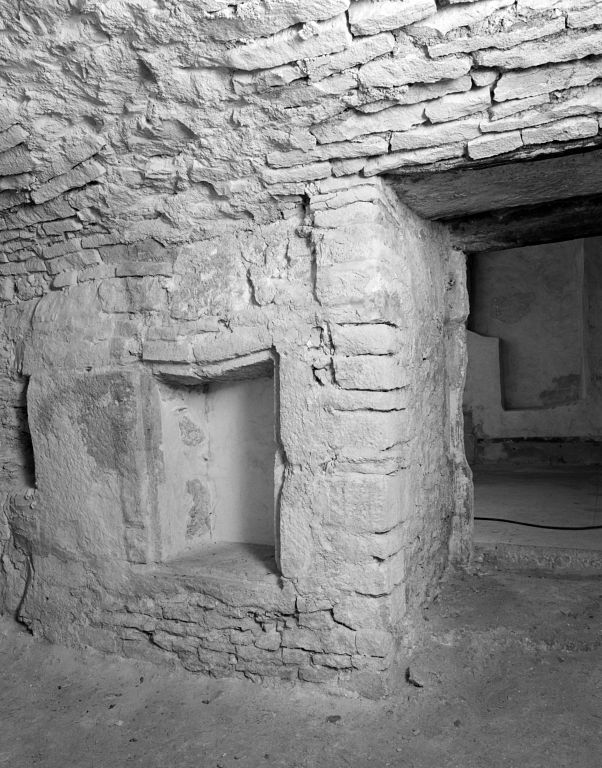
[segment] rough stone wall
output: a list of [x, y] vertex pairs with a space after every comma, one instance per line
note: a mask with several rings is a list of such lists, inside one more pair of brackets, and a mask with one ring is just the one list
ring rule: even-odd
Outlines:
[[4, 211], [2, 300], [25, 299], [87, 279], [170, 274], [175, 251], [185, 242], [197, 241], [221, 219], [271, 221], [297, 206], [308, 182], [323, 178], [375, 173], [442, 161], [459, 163], [501, 156], [505, 158], [597, 143], [601, 105], [600, 4], [592, 0], [481, 0], [437, 8], [433, 0], [303, 0], [297, 3], [250, 0], [234, 5], [218, 0], [207, 2], [62, 0], [13, 2], [2, 1], [3, 74], [0, 83], [3, 107], [0, 123], [0, 209]]
[[[318, 182], [301, 215], [289, 222], [239, 228], [204, 245], [207, 253], [228, 256], [208, 280], [204, 251], [184, 248], [174, 264], [175, 278], [115, 278], [75, 285], [7, 308], [15, 318], [6, 363], [29, 378], [28, 407], [36, 460], [36, 489], [6, 488], [8, 527], [22, 538], [27, 564], [6, 602], [33, 631], [54, 640], [82, 643], [139, 656], [172, 655], [188, 668], [220, 674], [267, 675], [322, 683], [376, 695], [387, 691], [407, 630], [403, 615], [417, 605], [447, 564], [452, 517], [464, 514], [465, 499], [456, 495], [455, 474], [463, 468], [450, 461], [453, 414], [446, 398], [450, 376], [462, 377], [462, 363], [449, 361], [450, 338], [462, 327], [463, 298], [454, 294], [462, 260], [450, 248], [443, 230], [424, 222], [398, 204], [381, 183], [370, 180], [352, 185], [347, 180]], [[279, 573], [233, 577], [230, 569], [208, 569], [202, 551], [190, 550], [187, 564], [161, 563], [161, 525], [155, 521], [165, 469], [160, 447], [157, 380], [193, 384], [222, 379], [237, 367], [261, 364], [267, 349], [277, 361], [279, 435], [283, 466], [279, 503]], [[180, 278], [188, 296], [199, 296], [196, 320], [174, 319], [170, 301]]]
[[[34, 488], [25, 414], [25, 387], [32, 380], [31, 403], [40, 416], [45, 380], [120, 371], [142, 376], [218, 376], [224, 361], [269, 350], [278, 353], [281, 446], [285, 463], [280, 500], [282, 574], [296, 589], [295, 607], [259, 621], [283, 633], [282, 617], [302, 628], [301, 612], [320, 613], [327, 637], [342, 623], [353, 632], [383, 630], [389, 667], [399, 618], [444, 567], [450, 534], [452, 556], [465, 557], [468, 486], [458, 432], [463, 363], [461, 257], [449, 253], [443, 234], [395, 205], [372, 176], [397, 169], [517, 157], [597, 144], [600, 104], [600, 6], [593, 1], [483, 0], [437, 8], [432, 0], [256, 2], [141, 0], [54, 0], [46, 2], [0, 0], [2, 63], [0, 74], [0, 300], [2, 304], [2, 562], [4, 603], [48, 636], [98, 643], [99, 632], [127, 624], [111, 618], [92, 632], [92, 609], [128, 591], [133, 568], [152, 568], [154, 530], [145, 513], [130, 519], [128, 540], [102, 517], [116, 564], [105, 569], [91, 530], [61, 547], [52, 534], [51, 508]], [[267, 650], [275, 668], [284, 664], [284, 647], [302, 652], [293, 666], [304, 678], [344, 674], [307, 653], [339, 653], [378, 669], [383, 659], [354, 634], [354, 646], [308, 648], [310, 641]], [[51, 452], [38, 441], [39, 474], [52, 492]], [[78, 521], [71, 495], [63, 527]], [[115, 483], [112, 492], [122, 498], [127, 486]]]

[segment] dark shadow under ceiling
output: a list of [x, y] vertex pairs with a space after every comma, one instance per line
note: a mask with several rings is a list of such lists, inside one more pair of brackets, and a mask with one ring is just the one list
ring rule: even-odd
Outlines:
[[508, 162], [424, 172], [408, 171], [388, 176], [389, 181], [403, 202], [426, 219], [443, 221], [449, 225], [454, 245], [468, 252], [495, 250], [539, 243], [559, 241], [602, 234], [602, 147], [590, 150]]

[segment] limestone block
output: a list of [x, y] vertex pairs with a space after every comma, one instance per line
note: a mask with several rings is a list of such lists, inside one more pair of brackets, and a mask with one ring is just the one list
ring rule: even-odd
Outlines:
[[76, 270], [69, 270], [55, 276], [52, 282], [52, 288], [58, 289], [71, 286], [76, 284], [78, 279], [78, 274]]
[[381, 58], [367, 63], [359, 68], [359, 81], [365, 88], [376, 87], [389, 87], [415, 83], [427, 83], [441, 80], [457, 78], [468, 73], [472, 65], [472, 59], [465, 55], [446, 57], [433, 60], [417, 53], [404, 52], [396, 57]]
[[216, 13], [211, 15], [201, 28], [213, 39], [226, 41], [230, 40], [251, 39], [269, 35], [300, 23], [329, 19], [345, 11], [349, 6], [349, 0], [300, 0], [294, 3], [284, 3], [279, 0], [247, 0], [232, 5], [224, 4]]
[[[336, 206], [323, 210], [316, 210], [314, 214], [314, 225], [318, 228], [338, 230], [320, 238], [320, 246], [318, 256], [319, 264], [345, 262], [350, 263], [360, 259], [370, 260], [379, 257], [385, 252], [384, 245], [390, 243], [390, 231], [383, 224], [383, 211], [378, 201], [358, 199], [340, 208]], [[361, 225], [364, 221], [374, 227], [373, 236], [369, 239], [362, 237]], [[362, 238], [357, 240], [358, 235]]]
[[382, 562], [373, 560], [359, 568], [354, 564], [343, 564], [337, 573], [333, 577], [334, 583], [340, 588], [353, 590], [363, 594], [377, 596], [389, 594], [402, 582], [405, 576], [405, 557], [402, 551]]
[[334, 627], [334, 623], [331, 612], [329, 609], [319, 610], [307, 613], [299, 614], [298, 621], [300, 627], [308, 628], [316, 631], [328, 630]]
[[503, 73], [494, 90], [494, 99], [498, 102], [509, 100], [523, 99], [540, 94], [544, 94], [573, 87], [585, 85], [602, 76], [602, 57], [596, 57], [583, 61], [577, 61], [566, 64], [553, 65], [541, 67], [530, 67], [521, 72], [511, 72]]
[[21, 106], [20, 102], [7, 96], [3, 100], [3, 109], [0, 118], [0, 131], [4, 131], [13, 125], [18, 123]]
[[597, 31], [577, 32], [573, 33], [569, 32], [539, 41], [524, 43], [506, 51], [493, 49], [479, 51], [474, 54], [476, 63], [481, 66], [490, 67], [501, 67], [507, 70], [514, 69], [522, 69], [553, 62], [561, 62], [584, 58], [602, 53], [602, 36]]
[[23, 274], [27, 273], [27, 268], [25, 262], [12, 262], [10, 263], [0, 263], [0, 276], [7, 276], [12, 275]]
[[71, 189], [78, 188], [98, 179], [105, 173], [105, 169], [101, 164], [94, 160], [88, 160], [67, 173], [56, 177], [39, 187], [31, 193], [32, 198], [37, 205], [50, 200]]
[[348, 47], [352, 39], [348, 29], [345, 13], [328, 20], [304, 25], [299, 29], [293, 28], [284, 30], [273, 35], [230, 50], [224, 56], [220, 63], [235, 69], [246, 70], [267, 69], [303, 59], [308, 59], [342, 50]]
[[353, 176], [361, 171], [365, 163], [365, 158], [357, 158], [359, 159], [335, 160], [332, 163], [332, 172], [334, 177]]
[[304, 74], [299, 65], [295, 64], [287, 64], [276, 67], [270, 69], [247, 72], [243, 71], [237, 71], [232, 76], [233, 89], [238, 93], [277, 86], [287, 85], [292, 82], [303, 78]]
[[12, 301], [14, 297], [15, 290], [14, 281], [11, 277], [0, 277], [0, 301]]
[[36, 166], [32, 156], [25, 146], [20, 144], [0, 153], [0, 176], [11, 176], [24, 173], [31, 170]]
[[403, 152], [393, 152], [366, 162], [363, 168], [363, 176], [372, 176], [390, 170], [410, 165], [419, 165], [432, 163], [447, 159], [463, 157], [465, 146], [464, 142], [455, 143]]
[[580, 10], [572, 11], [567, 14], [567, 26], [570, 28], [580, 28], [598, 25], [602, 25], [602, 8], [598, 5], [593, 5], [592, 7]]
[[143, 359], [148, 361], [163, 362], [190, 362], [192, 358], [191, 344], [184, 342], [147, 341], [143, 343], [142, 355]]
[[387, 355], [366, 355], [342, 357], [336, 354], [334, 360], [335, 378], [338, 385], [346, 389], [352, 389], [382, 391], [394, 390], [407, 384], [407, 375], [404, 371], [399, 360], [395, 356]]
[[391, 557], [401, 550], [406, 543], [402, 526], [398, 525], [389, 531], [369, 534], [350, 531], [346, 528], [336, 527], [326, 527], [320, 539], [320, 546], [328, 551], [336, 552], [336, 558], [342, 558], [347, 564], [354, 563], [360, 566], [372, 558], [383, 561]]
[[83, 282], [91, 280], [101, 280], [114, 277], [116, 270], [115, 265], [99, 264], [98, 265], [86, 267], [79, 272], [78, 279], [79, 282]]
[[400, 334], [396, 328], [387, 324], [371, 323], [369, 324], [350, 324], [344, 325], [332, 324], [330, 328], [333, 344], [338, 355], [389, 355], [398, 351], [400, 343]]
[[117, 244], [123, 241], [123, 235], [116, 232], [110, 233], [97, 233], [83, 237], [81, 241], [82, 247], [87, 248], [98, 248], [102, 246]]
[[72, 217], [70, 218], [47, 222], [42, 225], [44, 232], [49, 235], [63, 234], [67, 232], [73, 232], [82, 229], [82, 223], [76, 218]]
[[488, 132], [517, 130], [577, 116], [581, 116], [602, 111], [602, 87], [598, 86], [585, 89], [584, 93], [562, 100], [544, 104], [533, 109], [528, 109], [507, 117], [481, 124], [481, 131]]
[[[333, 190], [329, 192], [326, 183], [322, 183], [320, 191], [322, 194], [311, 198], [311, 209], [315, 212], [325, 210], [333, 211], [359, 202], [377, 202], [380, 198], [380, 190], [368, 180], [365, 180], [358, 177], [354, 180], [349, 180], [348, 186], [337, 189], [334, 185], [329, 189]], [[340, 180], [335, 179], [325, 180], [336, 183]]]
[[29, 135], [20, 125], [13, 125], [7, 130], [0, 133], [0, 152], [3, 152], [16, 146], [26, 141]]
[[313, 653], [311, 656], [312, 663], [316, 665], [328, 667], [335, 669], [350, 669], [352, 666], [351, 655], [345, 654], [337, 654]]
[[520, 13], [528, 13], [531, 11], [543, 11], [551, 9], [566, 11], [581, 8], [585, 8], [596, 4], [597, 0], [517, 0], [517, 7]]
[[509, 152], [522, 146], [523, 142], [519, 131], [487, 135], [474, 140], [468, 143], [468, 153], [471, 158], [475, 159], [479, 159]]
[[499, 103], [495, 103], [489, 110], [489, 117], [491, 122], [497, 121], [509, 116], [525, 111], [535, 106], [549, 103], [550, 97], [548, 93], [543, 93], [523, 99], [515, 99]]
[[166, 297], [165, 292], [158, 278], [152, 277], [142, 278], [123, 278], [103, 281], [99, 288], [99, 298], [104, 312], [123, 313], [145, 311], [155, 311], [165, 303]]
[[54, 245], [42, 248], [42, 257], [46, 259], [53, 259], [71, 253], [78, 252], [81, 248], [81, 240], [78, 238], [72, 238], [68, 240], [63, 240], [56, 243]]
[[371, 115], [354, 113], [332, 122], [316, 126], [311, 129], [312, 133], [321, 144], [348, 140], [362, 135], [392, 130], [397, 131], [404, 131], [424, 121], [424, 109], [421, 104], [396, 106]]
[[50, 275], [55, 275], [67, 269], [81, 269], [93, 265], [98, 265], [101, 261], [98, 251], [90, 248], [85, 250], [77, 251], [64, 256], [55, 258], [46, 262], [46, 267]]
[[351, 30], [354, 35], [374, 35], [380, 32], [397, 29], [436, 13], [437, 9], [434, 0], [359, 0], [352, 3], [348, 13]]
[[301, 628], [286, 628], [282, 634], [282, 646], [288, 648], [295, 648], [310, 651], [332, 653], [355, 653], [356, 649], [355, 640], [355, 631], [345, 627], [335, 625], [327, 630], [318, 631]]
[[35, 257], [27, 260], [24, 264], [26, 268], [27, 272], [31, 273], [40, 272], [47, 272], [47, 264], [41, 259]]
[[375, 134], [369, 137], [321, 145], [308, 151], [296, 150], [289, 152], [273, 152], [268, 154], [267, 160], [270, 165], [276, 167], [287, 167], [334, 158], [350, 158], [367, 156], [386, 153], [388, 148], [388, 137], [381, 135]]
[[496, 81], [499, 76], [499, 72], [494, 69], [475, 69], [471, 71], [471, 77], [475, 86], [479, 87], [492, 85]]
[[315, 683], [326, 683], [338, 681], [338, 670], [325, 666], [308, 665], [299, 668], [299, 678], [304, 681]]
[[303, 61], [303, 69], [312, 80], [318, 80], [367, 62], [379, 56], [389, 53], [395, 47], [395, 38], [389, 32], [358, 39], [354, 39], [346, 49], [340, 52], [310, 59]]
[[374, 533], [382, 533], [391, 529], [401, 522], [405, 511], [402, 507], [402, 497], [401, 490], [404, 480], [402, 475], [389, 475], [365, 474], [349, 472], [344, 474], [333, 474], [316, 479], [313, 492], [318, 503], [316, 509], [325, 525], [334, 526], [357, 532]]
[[461, 77], [449, 80], [443, 80], [435, 83], [425, 84], [406, 85], [381, 91], [371, 90], [362, 94], [362, 98], [366, 98], [365, 103], [356, 105], [354, 108], [359, 111], [368, 113], [381, 111], [397, 104], [413, 104], [434, 99], [452, 93], [468, 91], [472, 86], [472, 80], [468, 74]]
[[281, 634], [273, 630], [272, 632], [267, 632], [260, 636], [255, 641], [255, 647], [268, 651], [274, 651], [281, 647]]
[[359, 629], [356, 634], [356, 644], [358, 653], [362, 655], [380, 657], [385, 657], [392, 653], [394, 646], [394, 638], [391, 632], [381, 629]]
[[129, 261], [116, 266], [116, 277], [127, 277], [131, 276], [135, 277], [154, 276], [171, 276], [173, 273], [173, 266], [172, 262], [142, 261], [133, 262]]
[[468, 118], [462, 120], [452, 121], [435, 125], [421, 127], [401, 133], [393, 133], [391, 140], [391, 151], [423, 148], [455, 143], [472, 139], [480, 135], [479, 118]]
[[271, 359], [269, 348], [273, 345], [270, 333], [263, 329], [249, 328], [237, 328], [235, 332], [217, 333], [201, 333], [193, 343], [194, 358], [197, 362], [203, 364], [222, 363], [227, 367], [226, 361], [238, 361], [229, 364], [231, 369], [240, 368], [248, 368], [253, 365], [267, 364]]
[[564, 16], [552, 19], [536, 20], [530, 20], [506, 31], [497, 30], [488, 34], [476, 34], [465, 37], [461, 37], [450, 41], [438, 42], [427, 46], [428, 54], [434, 57], [450, 55], [456, 53], [466, 53], [482, 49], [494, 48], [507, 50], [523, 42], [553, 35], [565, 29]]
[[497, 10], [514, 4], [514, 0], [477, 0], [473, 2], [459, 5], [440, 8], [432, 15], [413, 25], [410, 29], [410, 34], [422, 31], [443, 36], [456, 29], [473, 25], [489, 16]]
[[274, 184], [316, 180], [330, 176], [331, 172], [330, 162], [317, 162], [304, 165], [278, 169], [265, 168], [261, 169], [261, 174], [265, 181], [270, 184]]
[[[236, 650], [237, 655], [241, 660], [250, 661], [257, 661], [267, 663], [279, 663], [280, 658], [276, 656], [273, 650], [266, 649], [251, 645], [241, 645]], [[278, 640], [281, 638], [278, 634]]]
[[383, 290], [382, 283], [377, 271], [377, 264], [362, 262], [319, 266], [316, 277], [316, 295], [323, 306], [332, 308], [337, 307], [355, 306], [356, 310], [374, 302], [378, 302]]
[[583, 117], [562, 120], [544, 125], [539, 127], [527, 128], [522, 131], [522, 140], [525, 145], [538, 144], [546, 143], [552, 141], [568, 141], [581, 138], [585, 138], [597, 135], [598, 131], [598, 119], [591, 117]]
[[352, 593], [343, 595], [335, 605], [333, 609], [333, 616], [336, 621], [357, 630], [364, 629], [368, 630], [377, 628], [388, 629], [393, 628], [398, 625], [406, 610], [405, 599], [405, 592], [402, 588], [398, 588], [389, 596], [375, 597]]
[[309, 663], [311, 657], [309, 652], [299, 649], [286, 647], [282, 649], [282, 659], [285, 664], [303, 665]]
[[[30, 201], [29, 193], [22, 191], [0, 191], [0, 211], [4, 211]], [[7, 226], [11, 225], [7, 222]]]
[[[199, 594], [217, 599], [228, 606], [229, 616], [218, 617], [213, 610], [204, 616], [203, 622], [210, 626], [221, 626], [225, 627], [258, 630], [257, 623], [248, 617], [248, 609], [256, 610], [259, 605], [263, 611], [293, 614], [295, 606], [295, 591], [291, 583], [283, 580], [275, 574], [266, 575], [256, 581], [239, 578], [225, 579], [218, 569], [213, 575], [200, 575], [193, 577], [186, 575], [186, 583], [191, 584]], [[237, 614], [242, 617], [233, 619]]]
[[337, 411], [359, 411], [368, 409], [385, 411], [390, 412], [407, 410], [411, 398], [409, 390], [405, 389], [382, 392], [347, 390], [335, 388], [329, 388], [323, 395], [322, 404], [327, 408]]
[[474, 89], [465, 93], [447, 95], [440, 99], [427, 104], [425, 108], [425, 114], [432, 123], [436, 123], [458, 119], [483, 110], [490, 106], [491, 100], [491, 96], [489, 87], [485, 87]]
[[[118, 564], [127, 555], [141, 563], [153, 558], [148, 528], [149, 524], [148, 470], [145, 446], [143, 410], [145, 406], [141, 393], [140, 375], [116, 371], [96, 374], [58, 372], [32, 375], [28, 389], [28, 411], [35, 458], [36, 479], [41, 501], [40, 530], [41, 546], [48, 551], [57, 548], [77, 559], [98, 558]], [[134, 534], [135, 546], [129, 546], [127, 533], [130, 528]]]
[[387, 454], [393, 447], [408, 441], [408, 415], [403, 412], [390, 413], [366, 410], [354, 412], [337, 412], [330, 414], [324, 414], [320, 425], [323, 430], [320, 440], [327, 451], [338, 457], [357, 456], [359, 452], [373, 457], [381, 453], [380, 458], [387, 458]]

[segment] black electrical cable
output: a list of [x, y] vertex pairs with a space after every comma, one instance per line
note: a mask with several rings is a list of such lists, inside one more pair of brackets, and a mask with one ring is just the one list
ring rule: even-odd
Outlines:
[[484, 521], [499, 522], [513, 524], [536, 528], [556, 530], [578, 531], [583, 530], [593, 530], [602, 529], [602, 525], [580, 526], [561, 526], [547, 525], [502, 518], [486, 517], [475, 516], [474, 519]]

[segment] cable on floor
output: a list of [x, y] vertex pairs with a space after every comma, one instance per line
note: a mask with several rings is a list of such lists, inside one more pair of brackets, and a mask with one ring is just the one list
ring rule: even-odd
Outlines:
[[578, 526], [559, 526], [540, 524], [502, 518], [474, 516], [474, 520], [497, 522], [520, 525], [528, 527], [553, 530], [579, 531], [584, 530], [593, 530], [602, 529], [602, 525]]

